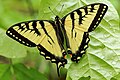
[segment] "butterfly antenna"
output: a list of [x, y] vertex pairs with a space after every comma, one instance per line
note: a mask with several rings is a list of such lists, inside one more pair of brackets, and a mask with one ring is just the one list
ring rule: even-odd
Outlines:
[[63, 10], [64, 4], [63, 4], [60, 11], [59, 12], [60, 15], [62, 11]]
[[56, 15], [50, 7], [49, 6], [50, 11], [55, 15]]

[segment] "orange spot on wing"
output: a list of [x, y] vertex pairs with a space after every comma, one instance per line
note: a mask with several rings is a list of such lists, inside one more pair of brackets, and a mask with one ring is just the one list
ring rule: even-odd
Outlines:
[[66, 59], [66, 55], [65, 54], [64, 59]]
[[72, 54], [70, 54], [70, 57], [72, 57]]

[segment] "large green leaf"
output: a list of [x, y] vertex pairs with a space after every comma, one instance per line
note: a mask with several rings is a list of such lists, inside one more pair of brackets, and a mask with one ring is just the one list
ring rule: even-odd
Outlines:
[[16, 64], [12, 65], [8, 64], [0, 64], [0, 80], [48, 80], [43, 74], [39, 72], [35, 69], [31, 68], [28, 68], [22, 64]]
[[47, 79], [44, 75], [40, 73], [36, 70], [32, 68], [28, 68], [26, 67], [22, 64], [15, 64], [13, 67], [14, 73], [16, 77], [16, 80], [47, 80]]
[[[75, 80], [79, 79], [84, 76], [90, 76], [91, 78], [91, 80], [109, 80], [115, 75], [119, 73], [120, 69], [119, 65], [120, 65], [119, 57], [120, 47], [120, 41], [117, 40], [120, 39], [119, 34], [120, 36], [119, 23], [119, 17], [117, 13], [117, 12], [113, 6], [109, 1], [105, 0], [99, 0], [95, 1], [95, 0], [90, 1], [90, 0], [75, 1], [71, 0], [67, 1], [66, 0], [62, 1], [56, 0], [58, 1], [52, 1], [55, 3], [53, 3], [50, 1], [42, 1], [41, 8], [39, 11], [40, 11], [39, 16], [42, 19], [46, 19], [49, 15], [52, 19], [51, 14], [54, 17], [60, 13], [61, 7], [63, 12], [61, 12], [60, 17], [63, 16], [68, 13], [72, 10], [79, 8], [79, 7], [87, 4], [96, 3], [94, 2], [101, 3], [99, 2], [103, 3], [103, 2], [109, 6], [109, 9], [106, 14], [104, 18], [96, 30], [90, 34], [90, 38], [91, 40], [89, 46], [89, 47], [85, 56], [79, 63], [80, 64], [73, 63], [68, 70], [67, 79], [68, 80]], [[64, 5], [63, 8], [60, 6]], [[51, 10], [49, 8], [50, 6]], [[44, 14], [41, 13], [44, 12]], [[45, 3], [47, 4], [44, 4]], [[53, 19], [54, 21], [54, 18]]]
[[0, 38], [1, 36], [0, 41], [0, 55], [10, 58], [16, 58], [25, 57], [26, 55], [26, 48], [22, 45], [21, 45], [12, 39], [11, 39], [5, 34], [5, 30], [0, 28]]
[[118, 74], [111, 78], [110, 80], [120, 80], [120, 73], [118, 73]]
[[0, 80], [13, 80], [12, 73], [9, 65], [5, 64], [0, 64]]
[[[86, 55], [82, 58], [78, 64], [74, 63], [69, 67], [67, 76], [67, 80], [77, 80], [82, 77], [84, 76], [85, 77], [90, 76], [90, 80], [109, 80], [119, 73], [120, 71], [120, 56], [119, 58], [120, 52], [120, 43], [119, 38], [120, 40], [119, 34], [120, 36], [120, 32], [119, 27], [120, 29], [119, 22], [119, 17], [116, 10], [115, 10], [113, 6], [109, 1], [105, 0], [104, 1], [100, 0], [94, 1], [96, 0], [82, 0], [82, 3], [89, 4], [95, 2], [103, 2], [108, 5], [108, 9], [109, 8], [102, 21], [96, 30], [90, 33], [90, 38], [91, 40], [89, 44], [89, 49], [88, 47]], [[117, 76], [115, 79], [119, 80], [119, 78]]]

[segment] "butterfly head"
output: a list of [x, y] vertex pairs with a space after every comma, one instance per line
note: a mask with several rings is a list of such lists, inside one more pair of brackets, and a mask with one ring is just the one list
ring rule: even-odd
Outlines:
[[59, 16], [56, 16], [55, 18], [55, 22], [56, 21], [60, 20]]
[[56, 16], [55, 19], [55, 25], [56, 23], [58, 27], [59, 25], [59, 27], [63, 25], [62, 24], [61, 20], [59, 16]]

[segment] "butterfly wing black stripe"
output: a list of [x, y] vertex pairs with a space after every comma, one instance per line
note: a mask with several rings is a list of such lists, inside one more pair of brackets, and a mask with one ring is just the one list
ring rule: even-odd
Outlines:
[[9, 28], [6, 33], [8, 36], [21, 43], [22, 44], [23, 44], [29, 47], [35, 47], [36, 45], [36, 44], [26, 38], [22, 36], [12, 28]]
[[[59, 67], [62, 66], [67, 63], [67, 60], [62, 57], [56, 56], [47, 50], [41, 45], [39, 45], [41, 44], [37, 45], [38, 50], [42, 53], [39, 53], [44, 56], [46, 59], [47, 60], [49, 60], [53, 63], [57, 63]], [[60, 63], [59, 64], [59, 62], [60, 62]]]
[[[99, 24], [101, 21], [106, 12], [108, 8], [108, 6], [104, 4], [100, 4], [99, 8], [96, 15], [89, 28], [88, 31], [89, 32], [93, 31]], [[94, 8], [93, 9], [94, 11]]]
[[89, 33], [88, 32], [84, 32], [83, 39], [81, 43], [81, 44], [76, 52], [76, 54], [72, 54], [72, 56], [71, 60], [77, 62], [78, 62], [80, 58], [81, 58], [83, 54], [85, 54], [87, 47], [88, 49], [88, 44], [90, 40], [89, 37]]

